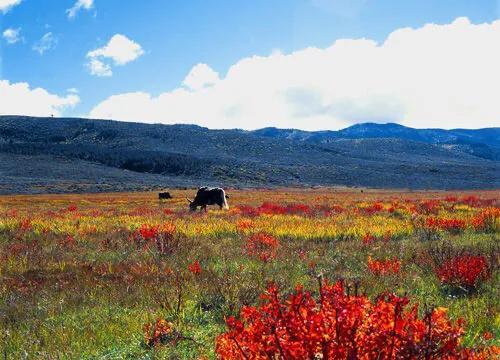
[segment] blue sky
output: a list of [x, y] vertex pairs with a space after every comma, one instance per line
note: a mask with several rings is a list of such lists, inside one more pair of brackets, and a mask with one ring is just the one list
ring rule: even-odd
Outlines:
[[[226, 104], [224, 98], [206, 94], [210, 87], [221, 87], [229, 69], [244, 59], [285, 57], [309, 48], [327, 49], [339, 39], [369, 39], [380, 45], [393, 31], [408, 27], [419, 29], [426, 24], [451, 25], [458, 18], [466, 18], [472, 35], [473, 25], [495, 23], [499, 16], [499, 1], [441, 0], [398, 1], [380, 0], [256, 0], [250, 1], [208, 0], [0, 0], [0, 58], [0, 80], [8, 81], [9, 87], [4, 86], [4, 105], [0, 96], [0, 113], [16, 113], [18, 109], [7, 108], [5, 99], [15, 97], [30, 110], [26, 113], [43, 115], [49, 110], [60, 116], [89, 116], [94, 114], [126, 120], [169, 123], [193, 122], [212, 127], [240, 127], [251, 128], [258, 125], [276, 125], [282, 127], [321, 128], [336, 128], [362, 121], [395, 121], [419, 127], [410, 112], [413, 105], [385, 94], [371, 94], [369, 99], [348, 91], [339, 95], [342, 82], [335, 89], [335, 101], [331, 100], [331, 93], [301, 85], [283, 90], [290, 110], [274, 109], [272, 104], [259, 100], [243, 104], [254, 93], [241, 92], [241, 98], [232, 98]], [[134, 94], [113, 105], [121, 109], [129, 102], [146, 113], [143, 117], [139, 109], [131, 109], [132, 118], [113, 108], [107, 100], [125, 94]], [[43, 88], [47, 94], [58, 98], [48, 109], [38, 104], [32, 92], [36, 88]], [[196, 64], [207, 64], [198, 68], [201, 78], [205, 79], [197, 89], [182, 83]], [[207, 119], [200, 113], [170, 112], [173, 100], [177, 104], [206, 107]], [[123, 41], [114, 48], [123, 46], [133, 53], [114, 55], [103, 49], [117, 33]], [[483, 114], [482, 126], [499, 126], [496, 107]], [[468, 124], [451, 113], [448, 126], [476, 127], [477, 123]], [[13, 95], [12, 85], [25, 82], [29, 88], [26, 95]], [[110, 69], [92, 72], [89, 64], [93, 58]], [[258, 86], [253, 92], [259, 94], [259, 86], [245, 80], [259, 74], [241, 78], [240, 87]], [[307, 74], [307, 68], [291, 65], [287, 71]], [[436, 119], [440, 113], [429, 106], [429, 118]], [[169, 98], [162, 108], [157, 104], [163, 95]], [[483, 107], [483, 103], [472, 103], [469, 108]], [[81, 2], [71, 16], [67, 11]], [[422, 120], [421, 126], [433, 125], [430, 121]], [[172, 99], [172, 93], [180, 93], [181, 98]], [[332, 74], [335, 69], [336, 58], [332, 58]], [[220, 102], [216, 111], [211, 102]], [[249, 107], [260, 107], [261, 111], [255, 112]], [[99, 49], [97, 56], [88, 54]], [[254, 125], [252, 116], [258, 117]], [[395, 88], [385, 91], [394, 93]], [[184, 94], [187, 90], [195, 94]]]

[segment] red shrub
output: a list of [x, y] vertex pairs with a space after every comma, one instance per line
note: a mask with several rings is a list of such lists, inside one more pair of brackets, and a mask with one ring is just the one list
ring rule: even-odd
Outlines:
[[250, 206], [243, 206], [239, 207], [241, 214], [247, 216], [257, 216], [265, 214], [268, 215], [279, 215], [294, 214], [311, 215], [312, 211], [311, 207], [303, 204], [292, 204], [284, 206], [277, 204], [268, 202], [264, 202], [260, 206], [255, 208]]
[[372, 215], [379, 212], [383, 211], [384, 207], [382, 203], [378, 202], [376, 202], [369, 206], [361, 209], [364, 214], [368, 215]]
[[174, 213], [174, 211], [170, 209], [163, 209], [163, 214], [166, 215], [173, 215]]
[[273, 236], [263, 233], [259, 233], [253, 235], [247, 239], [246, 248], [248, 255], [256, 257], [265, 262], [273, 259], [276, 257], [277, 249], [279, 246], [279, 240]]
[[441, 206], [441, 204], [440, 200], [433, 199], [431, 200], [426, 200], [421, 202], [417, 205], [416, 210], [421, 214], [425, 214], [427, 215], [432, 214], [436, 214], [438, 213]]
[[252, 217], [257, 216], [259, 215], [259, 211], [255, 208], [251, 206], [241, 206], [238, 208], [241, 214], [245, 216], [249, 216]]
[[375, 242], [376, 241], [376, 237], [370, 233], [366, 233], [362, 238], [362, 240], [365, 245], [369, 245]]
[[374, 260], [370, 257], [368, 257], [368, 263], [367, 261], [368, 269], [375, 275], [380, 275], [395, 274], [399, 273], [401, 265], [400, 261], [396, 259]]
[[332, 215], [339, 214], [343, 213], [345, 210], [345, 208], [339, 205], [333, 205], [330, 210], [330, 214]]
[[287, 207], [283, 206], [273, 203], [268, 202], [264, 202], [258, 209], [259, 214], [267, 214], [271, 215], [275, 214], [278, 215], [282, 215], [287, 213]]
[[464, 255], [460, 255], [449, 260], [442, 264], [436, 271], [437, 275], [442, 283], [446, 285], [457, 286], [469, 289], [476, 288], [482, 282], [488, 279], [491, 275], [487, 261], [484, 256]]
[[466, 222], [461, 219], [449, 219], [430, 217], [426, 219], [425, 226], [428, 228], [437, 230], [437, 229], [451, 232], [456, 233], [462, 232], [466, 227]]
[[193, 274], [195, 275], [199, 275], [200, 274], [202, 270], [199, 262], [197, 261], [194, 262], [188, 266], [188, 270]]
[[419, 318], [417, 305], [407, 310], [408, 299], [390, 295], [384, 296], [373, 302], [364, 296], [349, 296], [345, 294], [342, 283], [338, 282], [334, 285], [323, 285], [320, 291], [320, 299], [316, 300], [310, 293], [299, 288], [286, 300], [280, 300], [277, 288], [271, 285], [263, 296], [265, 303], [259, 307], [245, 307], [241, 313], [242, 320], [238, 320], [233, 317], [227, 319], [228, 331], [217, 338], [216, 351], [220, 359], [412, 359], [421, 358], [444, 359], [461, 358], [464, 353], [459, 347], [460, 339], [464, 331], [460, 321], [456, 324], [451, 323], [444, 308], [438, 308]]
[[30, 219], [25, 219], [21, 221], [20, 226], [20, 230], [24, 232], [32, 230], [32, 223]]
[[238, 230], [239, 231], [243, 231], [251, 229], [254, 225], [252, 220], [246, 219], [242, 219], [237, 222], [236, 226]]
[[161, 225], [156, 225], [142, 224], [133, 234], [133, 239], [138, 246], [147, 247], [154, 245], [160, 253], [164, 255], [172, 253], [179, 244], [178, 238], [176, 236], [176, 226], [172, 223], [165, 223]]
[[460, 200], [461, 203], [474, 207], [480, 206], [481, 202], [481, 201], [477, 196], [471, 195], [470, 196], [466, 196], [461, 199]]
[[486, 208], [477, 215], [472, 219], [472, 226], [475, 230], [480, 231], [488, 231], [492, 232], [496, 230], [496, 224], [497, 220], [500, 216], [500, 208]]

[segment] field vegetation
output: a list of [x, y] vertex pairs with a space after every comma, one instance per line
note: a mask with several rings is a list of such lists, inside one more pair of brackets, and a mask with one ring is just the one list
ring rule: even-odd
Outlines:
[[159, 202], [155, 193], [13, 196], [0, 197], [0, 355], [6, 359], [123, 359], [218, 358], [233, 359], [354, 358], [373, 359], [412, 358], [485, 359], [497, 357], [500, 332], [499, 259], [500, 197], [497, 191], [457, 192], [416, 192], [326, 189], [228, 190], [230, 211], [210, 209], [208, 213], [189, 213], [186, 198], [193, 196], [194, 190], [172, 192], [175, 199]]

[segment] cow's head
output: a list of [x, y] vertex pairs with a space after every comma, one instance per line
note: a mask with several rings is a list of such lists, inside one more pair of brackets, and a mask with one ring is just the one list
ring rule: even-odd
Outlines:
[[195, 202], [187, 198], [186, 198], [189, 203], [190, 212], [191, 211], [193, 212], [196, 211], [197, 206]]

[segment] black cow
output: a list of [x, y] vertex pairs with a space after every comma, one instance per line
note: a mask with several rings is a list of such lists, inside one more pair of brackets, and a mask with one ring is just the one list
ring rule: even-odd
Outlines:
[[229, 209], [226, 199], [230, 197], [225, 194], [225, 191], [221, 188], [217, 188], [201, 187], [197, 192], [196, 196], [193, 200], [187, 199], [190, 203], [189, 207], [191, 211], [196, 211], [197, 207], [200, 206], [200, 211], [203, 210], [207, 211], [207, 205], [218, 205], [220, 208]]
[[170, 199], [172, 198], [171, 194], [168, 192], [160, 192], [158, 195], [159, 200]]

